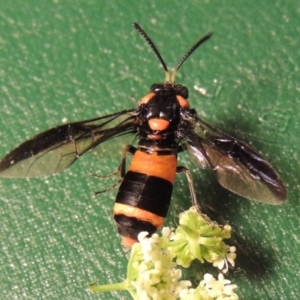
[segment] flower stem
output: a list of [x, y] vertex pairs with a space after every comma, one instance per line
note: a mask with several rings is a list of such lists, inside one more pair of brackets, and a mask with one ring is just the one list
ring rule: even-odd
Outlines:
[[98, 283], [92, 283], [88, 286], [88, 290], [91, 292], [97, 293], [109, 291], [118, 290], [127, 290], [128, 288], [128, 282], [126, 281], [118, 283], [111, 284], [99, 285], [96, 284]]

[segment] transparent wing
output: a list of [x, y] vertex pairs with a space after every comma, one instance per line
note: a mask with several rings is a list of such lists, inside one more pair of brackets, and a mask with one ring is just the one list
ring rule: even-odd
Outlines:
[[71, 123], [59, 126], [39, 134], [28, 140], [23, 143], [6, 155], [0, 162], [0, 177], [17, 177], [19, 178], [44, 176], [63, 171], [75, 162], [82, 154], [104, 142], [115, 137], [131, 133], [135, 133], [135, 124], [137, 113], [137, 109], [132, 109], [101, 117], [83, 121]]
[[220, 184], [227, 189], [237, 194], [249, 199], [271, 204], [281, 204], [287, 197], [287, 192], [282, 180], [270, 164], [259, 154], [248, 145], [226, 134], [210, 125], [197, 117], [194, 111], [183, 111], [182, 117], [186, 125], [181, 129], [184, 142], [183, 146], [191, 152], [202, 166], [208, 165], [213, 169]]

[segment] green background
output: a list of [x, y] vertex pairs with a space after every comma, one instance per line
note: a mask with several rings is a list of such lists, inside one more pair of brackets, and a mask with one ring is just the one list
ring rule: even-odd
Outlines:
[[[44, 1], [6, 1], [0, 2], [0, 156], [31, 136], [61, 123], [66, 119], [70, 122], [94, 117], [134, 107], [139, 99], [148, 92], [149, 86], [164, 79], [164, 74], [157, 60], [141, 38], [132, 28], [132, 22], [138, 22], [154, 40], [171, 69], [189, 47], [206, 32], [213, 31], [214, 37], [199, 49], [182, 67], [176, 80], [190, 88], [190, 102], [204, 120], [252, 144], [264, 154], [281, 175], [289, 190], [288, 202], [281, 206], [270, 206], [245, 200], [222, 189], [209, 171], [197, 170], [184, 155], [181, 163], [192, 168], [200, 204], [210, 209], [210, 216], [222, 223], [229, 222], [235, 231], [231, 244], [238, 246], [237, 266], [227, 277], [239, 286], [238, 293], [241, 299], [299, 299], [299, 173], [300, 33], [300, 1], [269, 0], [265, 1], [220, 0], [194, 1], [98, 1], [94, 0]], [[97, 155], [87, 155], [63, 174], [42, 179], [0, 179], [0, 299], [131, 299], [126, 292], [93, 295], [86, 292], [87, 283], [97, 279], [102, 283], [122, 281], [125, 277], [127, 258], [121, 247], [112, 217], [112, 208], [116, 190], [94, 197], [91, 193], [105, 188], [113, 183], [87, 176], [90, 171], [107, 174], [118, 166], [120, 143], [115, 143], [113, 149], [101, 146]], [[176, 225], [178, 213], [191, 205], [185, 176], [178, 176], [167, 225]], [[204, 270], [216, 274], [216, 270], [205, 265]]]

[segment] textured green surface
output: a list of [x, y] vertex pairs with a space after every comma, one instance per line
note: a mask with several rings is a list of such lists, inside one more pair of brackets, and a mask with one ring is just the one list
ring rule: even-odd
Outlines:
[[[177, 81], [189, 87], [191, 104], [205, 120], [249, 141], [264, 153], [280, 173], [288, 186], [290, 200], [284, 206], [274, 207], [250, 202], [224, 191], [205, 170], [194, 174], [200, 199], [212, 205], [219, 219], [229, 221], [235, 232], [235, 243], [239, 245], [237, 267], [228, 277], [240, 286], [238, 292], [242, 299], [299, 299], [299, 171], [300, 35], [300, 5], [298, 0], [242, 1], [233, 0], [219, 1], [98, 1], [94, 0], [56, 1], [2, 1], [0, 13], [0, 108], [1, 115], [0, 150], [1, 156], [26, 139], [39, 132], [61, 123], [63, 118], [72, 121], [90, 118], [132, 107], [146, 93], [153, 82], [162, 80], [164, 76], [157, 61], [131, 26], [133, 20], [141, 24], [157, 44], [168, 64], [172, 67], [189, 47], [201, 36], [210, 31], [214, 31], [214, 37], [198, 50], [182, 68]], [[112, 207], [116, 190], [93, 199], [92, 192], [105, 188], [109, 183], [86, 176], [92, 170], [105, 174], [117, 167], [118, 156], [104, 161], [89, 155], [63, 174], [45, 179], [19, 180], [0, 179], [0, 299], [112, 299], [131, 299], [126, 292], [112, 294], [92, 295], [85, 291], [86, 285], [97, 278], [104, 283], [124, 280], [126, 260], [112, 221]], [[174, 225], [175, 216], [180, 210], [190, 205], [186, 180], [180, 176], [176, 182], [172, 212], [167, 223]], [[208, 90], [207, 96], [199, 92], [199, 86]]]

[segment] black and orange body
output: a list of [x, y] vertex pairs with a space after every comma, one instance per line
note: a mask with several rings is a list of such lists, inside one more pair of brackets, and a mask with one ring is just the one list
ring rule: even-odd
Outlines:
[[[177, 170], [177, 154], [179, 146], [177, 135], [177, 130], [180, 123], [179, 112], [183, 105], [188, 106], [187, 100], [183, 101], [182, 90], [174, 88], [174, 85], [164, 84], [156, 84], [151, 87], [150, 93], [144, 97], [140, 102], [140, 121], [137, 126], [140, 137], [138, 148], [133, 151], [133, 157], [128, 170], [124, 176], [118, 192], [114, 209], [114, 218], [117, 224], [118, 231], [122, 237], [122, 244], [129, 248], [137, 239], [138, 234], [143, 231], [147, 231], [151, 235], [162, 226], [170, 205], [175, 177]], [[179, 102], [178, 97], [181, 97]]]
[[[165, 71], [166, 78], [164, 83], [157, 83], [152, 85], [149, 93], [140, 100], [140, 104], [136, 107], [108, 115], [87, 120], [75, 122], [58, 126], [41, 133], [26, 141], [10, 152], [0, 162], [0, 177], [40, 177], [60, 172], [69, 167], [83, 154], [107, 141], [124, 135], [131, 134], [139, 141], [137, 149], [130, 145], [127, 146], [119, 169], [122, 181], [117, 196], [114, 208], [114, 217], [117, 224], [118, 231], [121, 235], [123, 245], [130, 247], [137, 239], [138, 234], [142, 231], [146, 231], [151, 234], [161, 227], [167, 214], [171, 199], [174, 179], [177, 173], [185, 173], [187, 177], [192, 199], [193, 205], [197, 204], [195, 192], [190, 172], [184, 166], [177, 166], [177, 155], [182, 151], [189, 151], [201, 168], [212, 169], [218, 182], [225, 188], [245, 198], [275, 205], [283, 203], [287, 197], [287, 192], [284, 184], [280, 177], [270, 164], [256, 151], [246, 144], [214, 127], [198, 117], [196, 111], [189, 106], [187, 87], [175, 83], [175, 77], [176, 73], [189, 56], [204, 42], [212, 36], [211, 32], [198, 40], [181, 59], [171, 75], [155, 45], [139, 25], [134, 22], [134, 27], [147, 42], [159, 60]], [[129, 170], [125, 170], [125, 158], [128, 152], [133, 155]]]
[[117, 224], [118, 231], [122, 237], [122, 245], [129, 247], [137, 240], [138, 234], [143, 231], [147, 231], [151, 235], [162, 226], [168, 211], [172, 195], [173, 185], [175, 178], [177, 166], [177, 149], [167, 151], [155, 147], [157, 141], [153, 141], [153, 151], [147, 152], [142, 148], [138, 148], [133, 157], [128, 171], [123, 179], [118, 192], [114, 208], [114, 218]]

